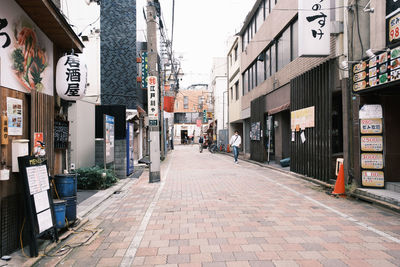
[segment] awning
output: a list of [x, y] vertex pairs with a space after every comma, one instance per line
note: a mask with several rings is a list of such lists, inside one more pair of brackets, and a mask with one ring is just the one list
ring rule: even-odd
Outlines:
[[290, 103], [285, 103], [287, 104], [284, 104], [278, 107], [274, 108], [270, 110], [268, 110], [268, 115], [272, 115], [280, 112], [284, 110], [286, 110], [290, 108]]
[[47, 36], [55, 45], [56, 47], [68, 50], [74, 49], [75, 52], [82, 53], [84, 46], [79, 38], [72, 29], [69, 24], [52, 1], [53, 0], [37, 0], [33, 1], [21, 0], [15, 0], [20, 6]]

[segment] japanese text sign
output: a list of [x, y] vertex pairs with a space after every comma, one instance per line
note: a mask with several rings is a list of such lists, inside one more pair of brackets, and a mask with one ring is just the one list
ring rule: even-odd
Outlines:
[[157, 77], [155, 76], [149, 76], [148, 79], [148, 116], [151, 118], [158, 118], [158, 109], [159, 111], [158, 102], [158, 88]]
[[386, 41], [387, 45], [391, 44], [400, 40], [400, 2], [396, 0], [387, 0], [386, 3]]
[[67, 100], [78, 100], [84, 97], [86, 93], [87, 76], [87, 72], [86, 65], [81, 62], [80, 58], [76, 55], [68, 55], [61, 57], [58, 61], [56, 71], [56, 85], [57, 93], [62, 99]]
[[298, 32], [299, 42], [299, 56], [326, 56], [330, 54], [330, 0], [298, 0], [299, 14], [299, 28]]

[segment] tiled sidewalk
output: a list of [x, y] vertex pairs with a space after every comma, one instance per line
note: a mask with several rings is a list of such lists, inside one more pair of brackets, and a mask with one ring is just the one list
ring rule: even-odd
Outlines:
[[176, 150], [172, 152], [162, 166], [162, 177], [166, 176], [164, 183], [148, 184], [148, 176], [143, 175], [138, 183], [131, 187], [129, 191], [119, 197], [115, 196], [112, 203], [93, 221], [100, 232], [98, 238], [89, 245], [77, 248], [58, 264], [58, 266], [117, 266], [128, 262], [130, 266], [333, 266], [400, 266], [400, 215], [377, 208], [362, 202], [331, 198], [314, 185], [286, 174], [267, 169], [242, 161], [234, 165], [232, 158], [218, 154], [210, 154], [207, 150], [200, 154], [194, 146], [176, 146]]

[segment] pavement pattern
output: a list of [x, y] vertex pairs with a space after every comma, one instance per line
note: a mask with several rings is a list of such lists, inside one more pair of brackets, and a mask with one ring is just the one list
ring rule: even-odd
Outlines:
[[44, 259], [37, 266], [165, 266], [176, 267], [197, 266], [201, 267], [266, 266], [363, 266], [400, 266], [400, 215], [359, 201], [330, 197], [318, 186], [287, 174], [239, 160], [239, 164], [233, 164], [233, 158], [220, 154], [212, 154], [205, 150], [199, 154], [197, 145], [175, 146], [161, 166], [162, 182], [148, 184], [148, 172], [144, 173], [138, 182], [128, 187], [101, 204], [95, 212], [89, 215], [91, 227], [98, 230], [95, 240], [84, 246], [77, 247], [59, 262]]

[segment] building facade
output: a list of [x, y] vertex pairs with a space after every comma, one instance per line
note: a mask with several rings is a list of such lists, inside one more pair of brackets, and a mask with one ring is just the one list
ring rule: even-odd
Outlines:
[[[332, 171], [336, 157], [344, 157], [343, 142], [342, 90], [346, 90], [342, 83], [344, 77], [337, 66], [340, 56], [345, 53], [343, 43], [344, 32], [340, 26], [336, 31], [335, 25], [343, 25], [343, 9], [333, 7], [341, 5], [343, 1], [330, 1], [333, 6], [329, 9], [330, 21], [323, 23], [334, 25], [328, 40], [330, 49], [326, 55], [299, 56], [299, 22], [298, 1], [280, 0], [258, 0], [247, 16], [243, 26], [238, 34], [241, 40], [240, 69], [242, 89], [240, 100], [241, 106], [241, 118], [244, 122], [244, 140], [249, 139], [250, 147], [249, 151], [251, 159], [262, 162], [273, 161], [278, 163], [282, 159], [291, 157], [291, 170], [322, 180], [327, 181], [334, 177]], [[317, 114], [323, 114], [316, 126], [294, 125], [292, 118], [303, 112], [302, 108], [306, 111], [314, 109], [311, 113], [314, 119]], [[311, 86], [306, 83], [311, 81], [311, 71], [317, 69], [315, 79], [326, 79], [329, 83], [326, 87], [326, 94], [318, 101], [319, 91], [303, 91]], [[326, 162], [323, 166], [316, 162], [318, 155], [325, 151]], [[323, 99], [326, 104], [327, 110], [315, 106]], [[295, 85], [294, 81], [302, 76], [305, 82]], [[303, 169], [295, 167], [300, 165], [307, 166]], [[313, 135], [309, 131], [319, 132]], [[325, 168], [326, 172], [318, 172]]]
[[184, 144], [188, 139], [188, 144], [192, 137], [194, 142], [198, 142], [199, 135], [206, 133], [208, 120], [210, 118], [209, 114], [211, 99], [211, 95], [205, 84], [191, 89], [180, 89], [176, 96], [174, 111], [174, 144]]
[[[349, 12], [349, 22], [360, 23], [360, 31], [356, 33], [358, 37], [350, 38], [348, 43], [350, 59], [349, 70], [351, 83], [351, 117], [352, 127], [351, 131], [352, 137], [352, 153], [350, 173], [361, 186], [384, 188], [390, 188], [400, 182], [399, 172], [400, 160], [400, 143], [397, 137], [400, 131], [397, 107], [400, 96], [398, 90], [399, 84], [399, 62], [400, 40], [398, 35], [400, 12], [399, 14], [400, 2], [391, 0], [383, 1], [374, 0], [370, 1], [362, 1], [361, 5], [367, 7], [363, 9], [354, 9]], [[350, 27], [348, 35], [353, 36]]]

